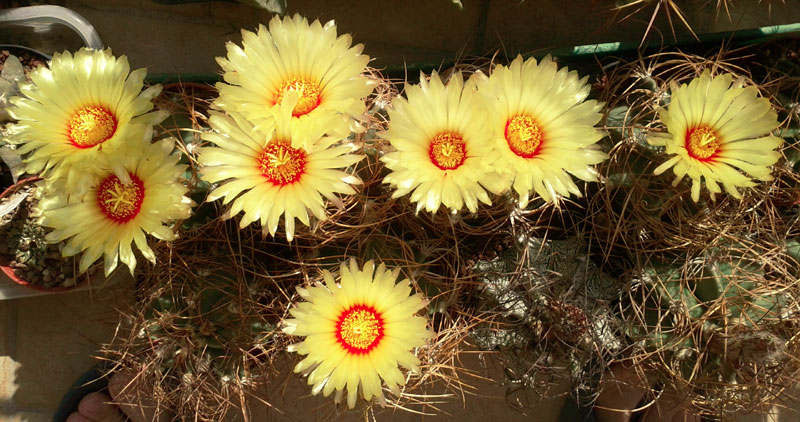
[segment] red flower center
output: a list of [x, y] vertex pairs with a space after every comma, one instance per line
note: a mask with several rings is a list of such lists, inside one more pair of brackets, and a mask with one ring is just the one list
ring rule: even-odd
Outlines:
[[531, 116], [522, 114], [513, 117], [507, 121], [505, 132], [505, 137], [510, 148], [515, 154], [524, 158], [531, 158], [537, 155], [540, 151], [543, 138], [543, 133], [539, 125]]
[[295, 117], [307, 114], [316, 108], [321, 103], [321, 91], [319, 85], [306, 78], [294, 77], [286, 80], [281, 84], [275, 95], [274, 104], [281, 104], [286, 94], [292, 91], [296, 91], [300, 94], [298, 101], [294, 108], [292, 113]]
[[452, 132], [442, 132], [435, 136], [431, 142], [429, 150], [429, 155], [434, 165], [443, 170], [452, 170], [461, 166], [464, 162], [466, 158], [466, 148], [465, 143], [461, 137]]
[[336, 336], [341, 345], [351, 354], [366, 354], [377, 346], [384, 335], [384, 321], [380, 314], [372, 306], [362, 305], [354, 305], [349, 308], [340, 314], [336, 327]]
[[288, 141], [279, 141], [275, 140], [270, 142], [265, 148], [258, 159], [258, 167], [262, 174], [271, 182], [276, 185], [286, 185], [291, 184], [299, 180], [304, 172], [307, 161], [307, 154], [302, 148], [293, 148]]
[[145, 192], [144, 183], [136, 176], [130, 173], [131, 183], [127, 185], [123, 184], [114, 174], [103, 180], [99, 186], [97, 193], [98, 202], [101, 210], [109, 219], [117, 223], [126, 223], [135, 217], [140, 212]]
[[69, 139], [77, 148], [89, 148], [102, 143], [109, 139], [115, 134], [117, 127], [117, 120], [113, 114], [108, 110], [102, 107], [94, 106], [87, 106], [75, 113], [68, 122], [67, 133]]
[[699, 126], [690, 129], [686, 132], [685, 139], [685, 147], [691, 157], [701, 161], [712, 161], [716, 156], [722, 143], [715, 131], [707, 126]]

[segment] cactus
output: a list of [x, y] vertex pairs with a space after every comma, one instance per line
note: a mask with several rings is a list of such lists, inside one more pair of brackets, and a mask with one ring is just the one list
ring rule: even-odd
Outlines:
[[711, 385], [715, 383], [742, 384], [762, 370], [777, 367], [785, 362], [787, 344], [791, 339], [790, 330], [785, 330], [784, 323], [789, 317], [793, 298], [783, 290], [773, 287], [768, 268], [762, 265], [757, 252], [740, 241], [720, 241], [692, 259], [672, 262], [653, 262], [643, 267], [633, 283], [639, 286], [643, 301], [632, 297], [631, 308], [634, 325], [630, 333], [647, 350], [662, 354], [666, 362], [671, 362], [675, 374], [694, 385]]
[[273, 356], [281, 346], [273, 335], [280, 317], [265, 301], [266, 290], [261, 283], [238, 276], [221, 263], [196, 257], [173, 255], [173, 262], [166, 259], [144, 280], [140, 281], [140, 290], [144, 294], [112, 343], [103, 349], [107, 357], [135, 373], [149, 386], [160, 410], [169, 409], [181, 417], [211, 421], [221, 420], [236, 407], [234, 398], [265, 380]]
[[[624, 321], [625, 366], [633, 365], [642, 378], [651, 410], [670, 397], [690, 402], [693, 411], [725, 420], [735, 413], [760, 412], [762, 404], [779, 396], [797, 379], [797, 332], [799, 256], [797, 245], [798, 150], [796, 139], [796, 82], [770, 84], [771, 75], [740, 72], [723, 60], [669, 51], [609, 66], [610, 71], [602, 76], [599, 98], [607, 103], [605, 124], [610, 138], [609, 159], [597, 167], [605, 182], [587, 195], [587, 240], [602, 259], [601, 269], [626, 284], [623, 295], [612, 303]], [[769, 169], [774, 181], [758, 184], [742, 198], [702, 195], [697, 201], [689, 200], [689, 183], [674, 179], [673, 173], [655, 175], [656, 168], [665, 162], [664, 149], [648, 144], [645, 139], [667, 130], [659, 111], [672, 103], [670, 87], [689, 82], [704, 68], [725, 68], [759, 90], [786, 123], [772, 133], [785, 139], [783, 159]]]
[[[615, 298], [619, 296], [619, 283], [599, 270], [588, 257], [586, 245], [576, 237], [561, 240], [527, 239], [523, 236], [506, 244], [495, 258], [477, 260], [471, 269], [483, 286], [482, 303], [499, 316], [493, 325], [481, 324], [471, 334], [477, 346], [485, 350], [498, 349], [505, 352], [506, 370], [513, 382], [520, 382], [529, 387], [536, 388], [536, 372], [545, 367], [568, 367], [570, 380], [579, 388], [586, 389], [601, 368], [596, 365], [600, 354], [614, 354], [622, 349], [620, 331], [621, 323], [608, 305]], [[522, 269], [517, 268], [522, 260]]]
[[275, 327], [253, 312], [257, 306], [253, 297], [254, 293], [238, 283], [236, 277], [218, 271], [212, 274], [200, 273], [193, 279], [173, 280], [167, 288], [158, 291], [151, 298], [144, 313], [139, 335], [146, 337], [162, 357], [161, 364], [164, 371], [175, 370], [184, 371], [184, 376], [193, 376], [197, 372], [209, 372], [222, 381], [247, 378], [246, 367], [242, 365], [242, 354], [269, 342], [269, 338]]

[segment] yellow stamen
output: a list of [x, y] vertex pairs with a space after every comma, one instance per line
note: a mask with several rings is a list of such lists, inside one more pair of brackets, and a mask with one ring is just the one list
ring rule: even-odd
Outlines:
[[343, 313], [337, 328], [337, 337], [350, 352], [356, 353], [369, 351], [376, 346], [383, 335], [383, 324], [380, 317], [373, 308], [361, 305], [356, 305]]
[[686, 135], [686, 148], [690, 156], [699, 160], [708, 160], [716, 154], [722, 142], [714, 130], [706, 126], [701, 126], [689, 130]]
[[531, 158], [535, 156], [540, 148], [543, 138], [543, 133], [537, 122], [529, 115], [521, 114], [513, 117], [507, 122], [505, 132], [505, 137], [510, 148], [516, 155], [526, 158]]
[[76, 146], [80, 148], [89, 148], [104, 142], [112, 137], [116, 131], [117, 127], [117, 121], [114, 115], [103, 107], [89, 106], [83, 108], [74, 114], [69, 121], [67, 130], [70, 141]]
[[442, 132], [434, 137], [430, 146], [429, 155], [433, 163], [442, 170], [451, 170], [460, 167], [466, 159], [466, 152], [465, 143], [461, 137], [454, 133], [450, 132]]
[[135, 217], [141, 209], [144, 195], [144, 186], [142, 181], [135, 176], [131, 175], [132, 182], [125, 186], [117, 177], [112, 175], [104, 180], [99, 186], [97, 195], [99, 204], [103, 213], [112, 220], [119, 223], [123, 223]]
[[294, 108], [292, 113], [295, 117], [307, 114], [316, 108], [320, 103], [321, 91], [319, 85], [306, 78], [294, 77], [284, 81], [280, 86], [277, 91], [274, 102], [276, 104], [281, 104], [285, 95], [292, 91], [296, 91], [300, 94], [298, 101]]
[[293, 183], [299, 179], [304, 172], [307, 159], [307, 155], [303, 149], [293, 148], [288, 141], [278, 141], [276, 140], [269, 143], [263, 151], [258, 159], [258, 165], [261, 172], [268, 180], [277, 185], [285, 185]]

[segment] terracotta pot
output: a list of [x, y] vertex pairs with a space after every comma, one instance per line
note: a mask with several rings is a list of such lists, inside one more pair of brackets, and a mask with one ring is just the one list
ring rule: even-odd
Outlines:
[[72, 290], [85, 283], [86, 282], [81, 282], [77, 283], [73, 286], [69, 287], [58, 286], [54, 287], [48, 287], [32, 284], [18, 277], [15, 273], [13, 268], [8, 265], [8, 260], [4, 257], [0, 255], [0, 272], [1, 272], [14, 282], [19, 285], [36, 290], [46, 292], [58, 292]]

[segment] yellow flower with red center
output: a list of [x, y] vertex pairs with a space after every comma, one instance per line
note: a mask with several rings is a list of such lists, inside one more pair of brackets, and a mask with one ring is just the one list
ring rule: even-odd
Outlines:
[[[55, 229], [46, 236], [48, 242], [55, 243], [67, 240], [62, 252], [62, 256], [72, 256], [83, 252], [80, 262], [80, 272], [84, 271], [101, 256], [105, 257], [105, 274], [109, 275], [121, 260], [133, 272], [138, 263], [132, 249], [133, 243], [145, 258], [154, 263], [155, 255], [147, 243], [146, 234], [162, 240], [173, 240], [176, 236], [170, 225], [172, 221], [189, 218], [193, 202], [186, 196], [187, 188], [179, 181], [188, 166], [178, 164], [180, 153], [173, 153], [174, 139], [163, 140], [156, 143], [149, 143], [149, 139], [139, 141], [138, 154], [124, 154], [120, 152], [104, 156], [97, 164], [98, 170], [93, 174], [94, 180], [84, 195], [72, 194], [66, 188], [66, 178], [51, 179], [45, 187], [45, 196], [40, 200], [39, 207], [41, 211], [40, 225]], [[115, 166], [125, 171], [121, 179], [105, 159], [116, 161]]]
[[417, 203], [417, 212], [423, 208], [430, 212], [436, 212], [442, 204], [454, 213], [466, 206], [469, 211], [476, 212], [479, 201], [490, 206], [491, 202], [487, 190], [499, 194], [508, 184], [490, 165], [487, 159], [492, 155], [493, 150], [484, 110], [479, 107], [480, 103], [472, 85], [465, 87], [460, 73], [454, 74], [445, 87], [437, 73], [433, 73], [429, 81], [422, 75], [418, 86], [405, 85], [407, 100], [401, 97], [394, 99], [390, 111], [388, 130], [381, 136], [389, 141], [396, 151], [385, 154], [381, 159], [391, 171], [383, 180], [397, 190], [392, 194], [395, 198], [411, 193], [410, 200]]
[[[318, 132], [320, 128], [330, 136], [346, 136], [349, 132], [349, 119], [365, 112], [365, 98], [374, 88], [363, 73], [369, 60], [368, 56], [361, 54], [364, 47], [360, 44], [351, 47], [352, 40], [349, 34], [338, 36], [333, 20], [323, 25], [318, 20], [310, 23], [304, 18], [296, 14], [294, 17], [272, 18], [268, 29], [261, 24], [257, 32], [242, 31], [242, 47], [228, 42], [228, 57], [216, 59], [224, 71], [224, 83], [218, 83], [219, 97], [214, 104], [224, 111], [240, 113], [257, 126], [279, 115], [282, 103], [290, 102], [292, 110], [289, 128], [294, 140], [307, 139], [309, 133]], [[321, 118], [332, 114], [336, 119]], [[295, 148], [307, 145], [294, 144]]]
[[310, 141], [298, 143], [308, 145], [300, 148], [293, 140], [287, 122], [290, 117], [288, 106], [284, 106], [284, 116], [272, 122], [268, 122], [256, 127], [243, 116], [235, 112], [228, 115], [213, 112], [209, 120], [210, 126], [217, 132], [204, 134], [202, 138], [217, 145], [201, 149], [198, 160], [204, 166], [201, 170], [201, 179], [220, 185], [209, 194], [208, 201], [224, 198], [223, 204], [231, 203], [229, 217], [244, 212], [239, 225], [244, 227], [258, 220], [265, 231], [275, 236], [280, 218], [284, 217], [287, 238], [290, 242], [294, 236], [296, 218], [306, 225], [310, 225], [309, 213], [323, 221], [327, 216], [323, 197], [336, 201], [336, 193], [351, 194], [356, 193], [351, 185], [361, 182], [356, 176], [343, 171], [364, 157], [347, 153], [354, 151], [354, 145], [340, 144], [340, 139], [315, 134]]
[[307, 375], [313, 394], [323, 393], [326, 397], [337, 390], [337, 401], [346, 389], [348, 407], [354, 408], [360, 391], [366, 400], [377, 399], [383, 402], [382, 382], [398, 397], [405, 378], [397, 365], [418, 372], [419, 361], [411, 351], [416, 347], [423, 346], [430, 333], [427, 329], [427, 320], [415, 314], [426, 304], [421, 294], [409, 295], [412, 289], [407, 279], [395, 284], [399, 271], [387, 271], [383, 263], [376, 268], [371, 260], [360, 270], [354, 260], [350, 260], [349, 267], [342, 262], [340, 270], [340, 281], [338, 285], [329, 271], [322, 272], [325, 284], [307, 288], [297, 287], [298, 294], [305, 300], [289, 310], [293, 318], [286, 320], [284, 332], [306, 338], [302, 341], [290, 346], [289, 350], [306, 356], [293, 370]]
[[758, 89], [754, 86], [743, 87], [741, 82], [734, 82], [734, 75], [728, 74], [713, 77], [707, 70], [700, 77], [673, 89], [671, 101], [668, 107], [659, 111], [659, 116], [669, 132], [648, 134], [647, 141], [652, 144], [666, 147], [666, 153], [673, 156], [654, 170], [657, 176], [672, 167], [676, 177], [673, 182], [674, 187], [687, 175], [692, 179], [691, 196], [695, 202], [699, 200], [701, 188], [704, 183], [712, 198], [721, 191], [720, 183], [728, 193], [737, 198], [743, 198], [737, 187], [751, 187], [757, 185], [751, 178], [762, 181], [772, 180], [769, 167], [777, 162], [781, 155], [776, 149], [782, 145], [783, 140], [769, 133], [778, 126], [777, 115], [766, 98], [758, 97]]
[[559, 197], [582, 196], [573, 180], [572, 175], [584, 181], [597, 181], [596, 172], [592, 166], [604, 160], [607, 156], [595, 145], [604, 134], [593, 126], [601, 119], [600, 106], [595, 100], [585, 101], [591, 87], [573, 71], [558, 67], [549, 56], [538, 62], [532, 58], [525, 60], [520, 55], [508, 66], [498, 65], [489, 76], [479, 78], [478, 91], [483, 97], [489, 117], [494, 153], [489, 159], [511, 179], [513, 188], [518, 195], [520, 208], [525, 208], [534, 192], [547, 202], [555, 202]]
[[147, 131], [166, 117], [167, 111], [153, 111], [152, 99], [159, 94], [161, 86], [154, 86], [142, 91], [145, 68], [131, 71], [126, 56], [115, 58], [109, 49], [99, 51], [83, 48], [73, 55], [68, 52], [54, 54], [49, 67], [41, 67], [30, 73], [32, 83], [19, 85], [23, 96], [13, 99], [9, 112], [18, 122], [12, 126], [10, 140], [23, 144], [17, 151], [22, 154], [30, 154], [25, 160], [27, 172], [54, 178], [67, 177], [70, 188], [84, 192], [92, 175], [87, 169], [99, 159], [97, 155], [108, 154], [134, 144], [147, 136]]

